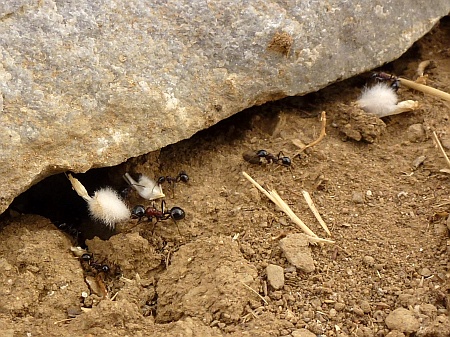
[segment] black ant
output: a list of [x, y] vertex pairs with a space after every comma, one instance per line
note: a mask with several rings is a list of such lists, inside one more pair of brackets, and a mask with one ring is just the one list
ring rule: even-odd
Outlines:
[[183, 209], [177, 206], [173, 207], [168, 211], [165, 206], [166, 204], [164, 200], [161, 203], [161, 210], [159, 210], [153, 205], [146, 208], [142, 205], [138, 205], [133, 208], [131, 212], [132, 218], [137, 218], [139, 223], [144, 217], [150, 222], [155, 218], [157, 222], [166, 220], [170, 218], [177, 224], [176, 222], [185, 218], [185, 213]]
[[374, 81], [378, 83], [383, 82], [390, 82], [390, 84], [391, 88], [395, 91], [399, 91], [398, 90], [400, 86], [400, 81], [397, 76], [386, 74], [388, 73], [383, 72], [379, 72], [377, 73], [373, 73], [371, 76], [371, 77]]
[[92, 253], [85, 253], [81, 255], [80, 260], [83, 264], [88, 266], [92, 269], [90, 270], [94, 270], [97, 272], [101, 272], [106, 274], [110, 272], [110, 268], [108, 265], [99, 263], [94, 260], [93, 255]]
[[175, 184], [179, 182], [187, 183], [189, 182], [189, 178], [188, 174], [184, 171], [181, 171], [176, 177], [166, 176], [160, 176], [157, 180], [157, 184], [160, 186], [165, 182], [169, 183], [172, 187], [172, 192], [174, 197], [174, 194]]
[[166, 176], [162, 176], [158, 178], [157, 183], [160, 185], [165, 182], [167, 182], [170, 184], [174, 184], [181, 181], [181, 182], [188, 183], [189, 179], [189, 177], [185, 171], [181, 171], [176, 177]]
[[287, 167], [291, 166], [292, 162], [290, 158], [284, 155], [282, 151], [279, 152], [277, 156], [274, 155], [265, 150], [257, 150], [259, 151], [248, 153], [244, 153], [243, 156], [244, 160], [245, 160], [250, 163], [255, 164], [260, 164], [261, 162], [260, 158], [265, 158], [268, 164], [269, 163], [277, 163]]
[[142, 205], [138, 205], [133, 208], [131, 212], [132, 217], [140, 220], [145, 217], [150, 221], [152, 221], [154, 217], [157, 222], [165, 220], [171, 218], [176, 221], [181, 220], [185, 218], [185, 214], [184, 210], [179, 207], [173, 207], [169, 210], [165, 209], [165, 203], [164, 199], [161, 203], [161, 210], [159, 210], [154, 206], [150, 206], [146, 208]]
[[75, 239], [77, 243], [78, 243], [82, 233], [78, 230], [74, 224], [71, 224], [64, 222], [55, 221], [54, 223], [57, 228], [62, 231], [66, 233]]

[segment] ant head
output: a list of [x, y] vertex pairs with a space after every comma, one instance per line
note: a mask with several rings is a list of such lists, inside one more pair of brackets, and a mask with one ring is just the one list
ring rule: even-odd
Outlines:
[[291, 166], [292, 162], [290, 158], [288, 157], [284, 157], [286, 156], [280, 158], [281, 162], [282, 165], [285, 166]]
[[256, 155], [261, 158], [264, 158], [268, 156], [268, 152], [265, 150], [260, 150], [256, 152]]
[[178, 176], [179, 180], [185, 183], [187, 183], [189, 181], [189, 177], [185, 171], [181, 171]]
[[144, 206], [140, 205], [138, 205], [134, 207], [131, 212], [131, 217], [134, 218], [142, 218], [145, 214], [145, 210]]
[[158, 184], [160, 185], [166, 181], [166, 177], [164, 176], [160, 176], [157, 181], [157, 185]]
[[81, 255], [80, 259], [83, 261], [90, 261], [92, 258], [92, 254], [86, 253], [85, 253]]
[[176, 221], [181, 220], [185, 218], [185, 214], [184, 210], [179, 207], [173, 207], [170, 211], [170, 215], [172, 218], [172, 219]]

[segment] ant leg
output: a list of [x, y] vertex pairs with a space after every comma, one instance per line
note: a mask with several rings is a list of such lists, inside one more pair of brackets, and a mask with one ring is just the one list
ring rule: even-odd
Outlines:
[[178, 225], [177, 221], [173, 220], [176, 226], [179, 236], [183, 238], [183, 235], [182, 235]]
[[154, 222], [156, 223], [151, 222], [153, 226], [152, 227], [151, 233], [153, 237], [154, 234], [154, 230], [155, 232], [156, 225], [158, 221]]
[[175, 196], [175, 187], [176, 183], [174, 179], [172, 182], [172, 198], [176, 197]]

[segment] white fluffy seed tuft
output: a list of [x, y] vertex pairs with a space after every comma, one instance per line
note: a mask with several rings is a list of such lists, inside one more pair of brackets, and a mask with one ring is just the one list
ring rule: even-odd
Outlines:
[[141, 197], [147, 200], [155, 200], [160, 198], [164, 198], [165, 196], [162, 190], [162, 187], [153, 180], [145, 175], [141, 175], [137, 182], [127, 173], [125, 173], [124, 178], [138, 193]]
[[128, 208], [116, 192], [112, 188], [107, 187], [99, 190], [95, 192], [93, 198], [88, 202], [88, 206], [90, 214], [93, 219], [101, 222], [109, 227], [113, 229], [117, 223], [126, 220], [130, 218], [131, 214]]
[[393, 114], [397, 107], [398, 98], [396, 92], [388, 85], [384, 83], [379, 83], [369, 88], [365, 88], [357, 102], [358, 104], [365, 112], [376, 115], [379, 117], [383, 117], [388, 116]]

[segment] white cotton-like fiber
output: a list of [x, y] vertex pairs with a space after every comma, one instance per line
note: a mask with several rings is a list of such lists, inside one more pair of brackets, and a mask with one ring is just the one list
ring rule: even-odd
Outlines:
[[93, 219], [101, 222], [111, 228], [114, 228], [116, 223], [129, 219], [131, 215], [130, 211], [128, 208], [119, 196], [116, 191], [108, 187], [96, 191], [92, 199], [88, 201], [88, 206], [90, 214]]
[[141, 197], [147, 200], [153, 200], [166, 197], [162, 191], [162, 187], [153, 180], [145, 175], [141, 175], [137, 182], [127, 173], [125, 173], [124, 178], [128, 183], [131, 186], [136, 190]]
[[379, 117], [383, 117], [388, 116], [393, 114], [397, 107], [398, 98], [396, 92], [388, 85], [384, 83], [379, 83], [369, 88], [365, 88], [362, 93], [357, 102], [362, 109], [368, 113], [376, 115]]

